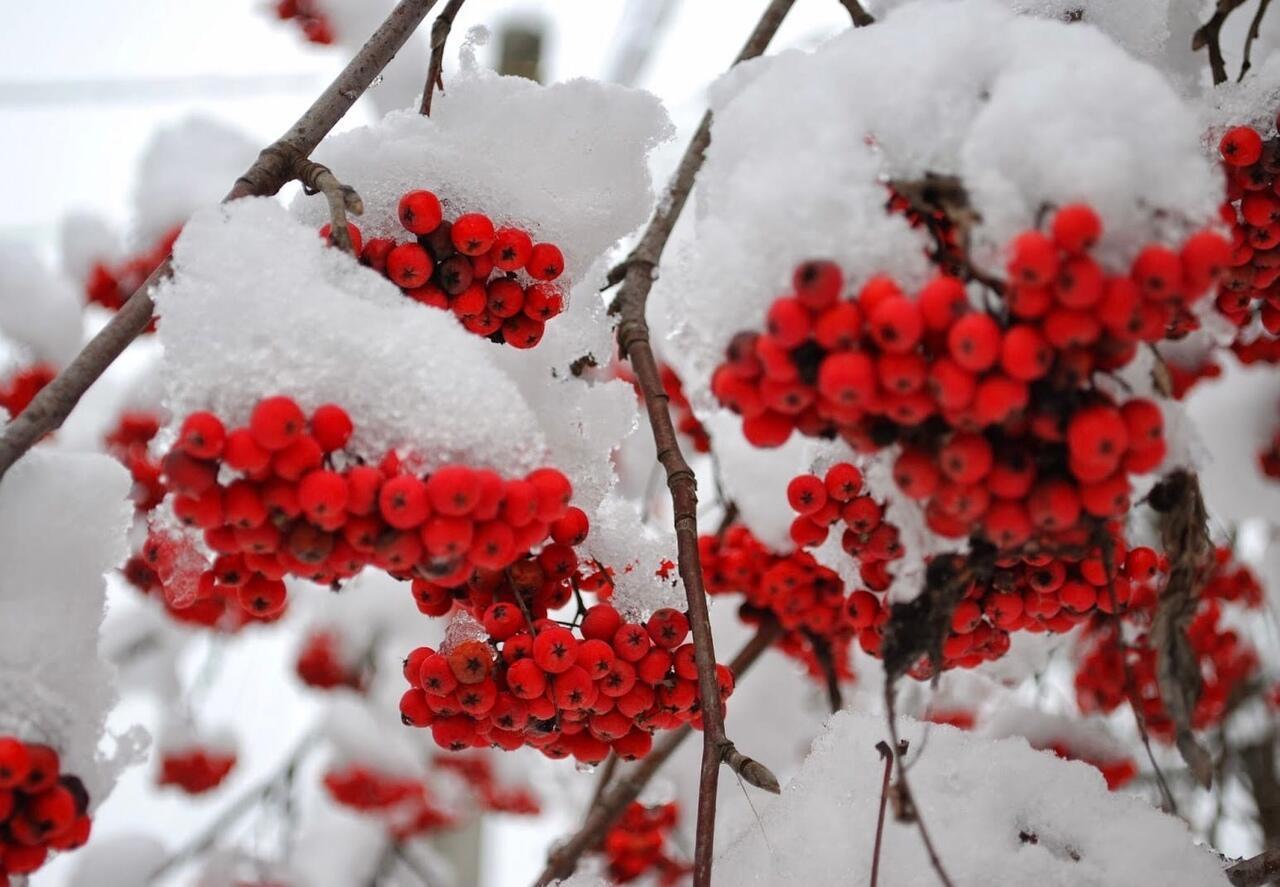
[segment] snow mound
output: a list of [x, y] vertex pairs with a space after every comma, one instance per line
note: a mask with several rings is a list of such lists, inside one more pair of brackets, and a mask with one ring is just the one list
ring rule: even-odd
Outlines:
[[48, 742], [60, 751], [64, 770], [82, 777], [95, 804], [102, 801], [114, 782], [116, 762], [105, 762], [97, 752], [107, 713], [115, 702], [114, 671], [98, 654], [98, 637], [105, 606], [105, 572], [120, 563], [126, 554], [125, 537], [133, 509], [127, 498], [131, 482], [125, 469], [105, 455], [30, 451], [0, 481], [0, 733], [13, 732], [27, 740]]
[[31, 360], [63, 366], [78, 352], [81, 340], [80, 300], [68, 281], [50, 271], [28, 247], [12, 242], [0, 241], [0, 334], [26, 350]]
[[[1094, 768], [1033, 750], [1022, 739], [984, 740], [947, 726], [932, 725], [925, 753], [910, 768], [911, 787], [941, 859], [955, 884], [995, 887], [1130, 887], [1137, 884], [1159, 884], [1163, 887], [1206, 887], [1229, 884], [1214, 853], [1195, 844], [1185, 825], [1138, 800], [1110, 793]], [[752, 824], [727, 845], [715, 866], [715, 884], [866, 884], [869, 878], [882, 770], [875, 744], [886, 737], [883, 719], [843, 711], [832, 717], [798, 774]], [[881, 883], [904, 887], [930, 887], [937, 882], [914, 825], [886, 822], [881, 860]], [[923, 724], [903, 721], [903, 737], [919, 747]]]

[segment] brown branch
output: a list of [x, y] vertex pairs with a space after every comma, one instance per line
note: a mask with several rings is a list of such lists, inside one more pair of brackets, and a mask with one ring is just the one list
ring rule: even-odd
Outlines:
[[1209, 20], [1194, 33], [1191, 47], [1194, 52], [1207, 47], [1214, 86], [1227, 82], [1228, 76], [1221, 47], [1220, 36], [1221, 29], [1226, 19], [1235, 9], [1244, 4], [1245, 0], [1218, 0], [1215, 11]]
[[1234, 887], [1261, 887], [1280, 875], [1280, 848], [1272, 848], [1256, 856], [1237, 862], [1225, 870], [1228, 879]]
[[1251, 52], [1254, 41], [1258, 38], [1261, 24], [1271, 0], [1259, 0], [1259, 5], [1254, 17], [1251, 22], [1244, 45], [1242, 63], [1237, 82], [1242, 81], [1245, 75], [1251, 68]]
[[615, 775], [619, 760], [617, 754], [611, 751], [606, 760], [597, 778], [595, 787], [591, 801], [588, 807], [589, 812], [595, 809], [599, 804]]
[[434, 90], [438, 87], [443, 93], [444, 87], [442, 75], [446, 42], [455, 19], [465, 0], [451, 0], [433, 22], [431, 36], [431, 53], [426, 81], [424, 85], [423, 95], [419, 111], [424, 116], [430, 115]]
[[1265, 847], [1280, 848], [1280, 774], [1278, 774], [1275, 755], [1277, 735], [1274, 731], [1264, 736], [1262, 741], [1239, 748], [1240, 762], [1255, 803], [1257, 821], [1262, 830]]
[[[629, 804], [634, 801], [660, 768], [693, 730], [687, 724], [664, 736], [629, 774], [615, 782], [590, 810], [582, 826], [570, 837], [551, 851], [545, 867], [535, 883], [535, 887], [542, 887], [571, 876], [582, 856], [595, 849]], [[728, 666], [736, 679], [740, 678], [776, 640], [781, 634], [780, 626], [771, 619], [762, 625]]]
[[877, 887], [884, 825], [894, 758], [893, 752], [887, 743], [882, 741], [877, 743], [876, 748], [884, 761], [884, 771], [874, 844], [872, 864], [869, 887]]
[[829, 706], [833, 713], [839, 711], [843, 708], [843, 699], [831, 645], [827, 639], [811, 631], [806, 631], [805, 634], [814, 652], [815, 658], [823, 674], [825, 681]]
[[848, 12], [853, 23], [854, 27], [864, 27], [875, 22], [875, 18], [868, 13], [858, 0], [838, 0], [841, 4]]
[[[924, 821], [916, 804], [907, 779], [907, 770], [902, 763], [908, 743], [899, 739], [896, 724], [896, 705], [894, 695], [894, 682], [886, 680], [885, 693], [886, 713], [898, 775], [897, 784], [893, 788], [893, 797], [895, 808], [895, 818], [901, 822], [913, 822], [916, 826], [931, 864], [941, 883], [946, 887], [954, 886], [934, 846]], [[941, 660], [935, 660], [935, 681], [937, 677], [937, 664]]]
[[[250, 196], [272, 195], [293, 178], [296, 162], [307, 157], [358, 100], [426, 16], [438, 0], [402, 0], [341, 73], [283, 137], [263, 151], [250, 169], [236, 181], [223, 202]], [[116, 314], [49, 385], [42, 389], [20, 415], [8, 423], [0, 439], [0, 477], [42, 437], [60, 426], [92, 384], [150, 323], [154, 308], [150, 293], [153, 287], [171, 273], [171, 262], [167, 259], [147, 279]]]
[[[703, 723], [703, 753], [701, 766], [693, 870], [694, 887], [709, 886], [714, 847], [715, 811], [720, 763], [728, 763], [745, 781], [768, 790], [776, 790], [777, 780], [760, 764], [740, 754], [726, 736], [715, 673], [715, 655], [698, 546], [696, 477], [682, 454], [646, 322], [647, 300], [661, 256], [676, 222], [687, 201], [710, 140], [711, 113], [707, 111], [685, 151], [674, 176], [637, 246], [621, 265], [610, 273], [610, 283], [623, 283], [609, 310], [620, 318], [616, 334], [620, 355], [630, 362], [643, 396], [659, 460], [665, 472], [672, 500], [678, 548], [678, 567], [685, 589], [697, 663]], [[795, 0], [771, 0], [734, 63], [762, 54]]]
[[331, 222], [331, 242], [340, 249], [354, 256], [355, 250], [349, 234], [347, 212], [360, 216], [365, 209], [362, 200], [352, 186], [343, 185], [327, 167], [305, 158], [300, 158], [294, 164], [293, 175], [302, 185], [306, 194], [323, 193], [329, 206]]

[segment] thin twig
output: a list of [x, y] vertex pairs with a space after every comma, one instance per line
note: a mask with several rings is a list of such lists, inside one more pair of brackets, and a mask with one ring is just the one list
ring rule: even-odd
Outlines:
[[619, 759], [616, 753], [611, 751], [606, 760], [597, 778], [591, 801], [588, 807], [589, 812], [597, 807], [613, 779], [616, 772]]
[[1236, 82], [1242, 81], [1245, 75], [1251, 67], [1251, 52], [1253, 43], [1259, 36], [1261, 23], [1269, 6], [1270, 0], [1259, 0], [1259, 5], [1248, 31], [1243, 51], [1243, 57], [1240, 72]]
[[[234, 183], [224, 202], [248, 196], [271, 196], [292, 179], [296, 162], [308, 156], [370, 86], [438, 0], [402, 0], [341, 73], [283, 137], [263, 151], [250, 169]], [[171, 273], [171, 263], [167, 258], [144, 282], [113, 317], [52, 382], [43, 388], [20, 415], [9, 422], [0, 438], [0, 477], [44, 436], [60, 426], [87, 390], [151, 321], [154, 307], [150, 294], [153, 287]]]
[[932, 867], [944, 887], [954, 887], [934, 846], [922, 816], [910, 788], [903, 762], [903, 756], [908, 745], [898, 738], [896, 722], [896, 705], [894, 695], [894, 683], [886, 681], [885, 702], [888, 723], [897, 769], [898, 779], [896, 790], [897, 818], [902, 821], [914, 822], [919, 833]]
[[431, 52], [428, 71], [419, 112], [426, 117], [430, 115], [434, 90], [438, 87], [443, 93], [444, 87], [442, 76], [446, 42], [449, 35], [455, 18], [465, 0], [451, 0], [433, 22], [431, 36]]
[[1214, 86], [1227, 82], [1228, 76], [1221, 47], [1220, 36], [1221, 29], [1226, 19], [1235, 9], [1244, 4], [1245, 0], [1218, 0], [1214, 13], [1209, 20], [1194, 33], [1191, 47], [1194, 52], [1207, 47]]
[[893, 752], [887, 743], [881, 741], [877, 743], [876, 748], [884, 761], [884, 770], [874, 843], [872, 865], [869, 887], [877, 887], [884, 825], [894, 758]]
[[1271, 848], [1255, 856], [1236, 863], [1226, 869], [1226, 875], [1234, 887], [1261, 887], [1280, 875], [1280, 848]]
[[806, 630], [805, 634], [814, 652], [814, 656], [824, 676], [830, 709], [833, 713], [839, 711], [843, 708], [843, 701], [838, 674], [831, 645], [828, 640], [814, 632]]
[[330, 209], [331, 229], [330, 239], [337, 248], [354, 255], [356, 251], [349, 235], [347, 213], [362, 215], [364, 210], [363, 200], [351, 186], [342, 184], [326, 166], [301, 157], [294, 163], [293, 176], [302, 184], [305, 194], [323, 193]]
[[858, 0], [838, 0], [841, 4], [848, 12], [855, 27], [864, 27], [875, 22], [874, 17], [870, 15]]
[[[665, 471], [672, 501], [678, 548], [678, 567], [685, 589], [695, 649], [703, 726], [703, 752], [700, 775], [693, 874], [694, 887], [709, 886], [713, 856], [716, 800], [720, 763], [728, 763], [744, 780], [766, 790], [777, 790], [777, 781], [765, 767], [738, 752], [726, 735], [715, 672], [715, 655], [698, 545], [696, 477], [682, 454], [646, 321], [647, 300], [661, 256], [676, 222], [687, 201], [710, 141], [711, 114], [708, 110], [687, 147], [676, 172], [637, 246], [620, 266], [609, 273], [610, 283], [622, 284], [609, 310], [620, 317], [616, 335], [620, 355], [630, 362], [642, 393], [659, 460]], [[795, 0], [771, 0], [734, 63], [762, 54]]]
[[[627, 776], [615, 780], [596, 805], [592, 807], [580, 829], [552, 850], [545, 867], [535, 883], [535, 887], [542, 887], [571, 876], [582, 856], [598, 846], [609, 829], [636, 798], [660, 768], [692, 731], [688, 724], [666, 734]], [[729, 665], [730, 670], [738, 680], [775, 641], [782, 633], [777, 621], [770, 620], [762, 625]]]

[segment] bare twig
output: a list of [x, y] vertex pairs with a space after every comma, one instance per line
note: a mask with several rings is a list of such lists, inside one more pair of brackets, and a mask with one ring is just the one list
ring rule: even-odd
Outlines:
[[588, 807], [589, 812], [598, 806], [616, 773], [619, 759], [615, 752], [610, 752], [597, 778], [591, 801]]
[[874, 17], [870, 15], [858, 0], [838, 0], [841, 4], [848, 12], [853, 23], [854, 27], [864, 27], [875, 22]]
[[1238, 862], [1226, 869], [1226, 875], [1234, 887], [1261, 887], [1280, 875], [1280, 848], [1271, 848], [1256, 856]]
[[944, 887], [954, 887], [934, 846], [924, 821], [916, 804], [907, 779], [907, 772], [903, 762], [907, 744], [898, 738], [896, 722], [896, 706], [894, 694], [894, 683], [887, 680], [885, 688], [885, 701], [887, 718], [898, 773], [897, 784], [894, 788], [895, 818], [904, 822], [914, 822], [919, 833], [932, 867]]
[[442, 75], [446, 42], [455, 19], [465, 0], [450, 0], [434, 21], [431, 33], [431, 55], [419, 113], [429, 117], [435, 89], [445, 90]]
[[[567, 878], [575, 871], [579, 858], [599, 845], [607, 831], [637, 797], [663, 764], [693, 731], [688, 724], [665, 735], [639, 764], [624, 777], [614, 780], [612, 785], [602, 796], [599, 803], [593, 805], [580, 829], [550, 852], [547, 864], [535, 883], [535, 887], [545, 887], [555, 881]], [[768, 620], [728, 665], [736, 680], [742, 676], [782, 633], [776, 621]]]
[[[738, 752], [726, 735], [715, 672], [715, 655], [698, 546], [696, 477], [682, 454], [646, 322], [647, 300], [662, 253], [688, 197], [710, 141], [711, 114], [707, 111], [685, 151], [676, 172], [637, 246], [623, 263], [610, 273], [610, 283], [622, 283], [609, 311], [619, 316], [617, 339], [620, 354], [630, 362], [642, 393], [657, 451], [657, 457], [665, 471], [671, 495], [678, 548], [678, 567], [686, 592], [698, 670], [704, 734], [697, 817], [693, 875], [694, 887], [709, 886], [713, 854], [716, 798], [720, 763], [728, 763], [744, 780], [766, 790], [776, 790], [777, 782], [765, 767]], [[762, 54], [795, 0], [771, 0], [734, 63]]]
[[1218, 0], [1215, 11], [1209, 20], [1194, 33], [1191, 47], [1194, 52], [1207, 47], [1214, 85], [1219, 85], [1227, 81], [1228, 77], [1221, 47], [1220, 36], [1221, 29], [1226, 19], [1235, 9], [1244, 4], [1245, 0]]
[[1242, 81], [1245, 75], [1251, 68], [1251, 52], [1253, 43], [1259, 36], [1261, 23], [1269, 6], [1270, 0], [1259, 0], [1259, 5], [1251, 22], [1244, 45], [1242, 63], [1237, 82]]
[[877, 887], [884, 825], [894, 758], [893, 752], [887, 743], [882, 741], [877, 743], [876, 748], [884, 761], [884, 771], [874, 844], [872, 864], [869, 887]]
[[1273, 731], [1265, 735], [1261, 741], [1244, 746], [1239, 749], [1240, 764], [1247, 779], [1256, 810], [1256, 819], [1264, 836], [1264, 846], [1280, 847], [1280, 774], [1278, 774], [1275, 753], [1277, 745], [1277, 733]]
[[[283, 137], [263, 151], [250, 169], [235, 182], [225, 201], [256, 195], [273, 195], [295, 176], [296, 162], [307, 157], [370, 86], [438, 0], [402, 0], [341, 73]], [[48, 433], [60, 426], [84, 394], [106, 369], [150, 323], [154, 307], [150, 294], [153, 287], [171, 273], [171, 263], [167, 260], [156, 269], [113, 317], [51, 383], [41, 390], [23, 412], [7, 424], [0, 439], [0, 477], [30, 448]]]
[[843, 708], [843, 701], [838, 672], [836, 666], [831, 645], [827, 639], [811, 631], [806, 631], [805, 634], [814, 652], [815, 659], [823, 673], [826, 685], [829, 707], [833, 713], [839, 711]]
[[347, 213], [361, 215], [364, 210], [363, 202], [359, 195], [351, 186], [343, 185], [327, 167], [305, 158], [299, 158], [294, 165], [293, 175], [302, 185], [306, 194], [323, 193], [329, 206], [331, 222], [331, 241], [340, 249], [354, 255], [356, 251], [349, 235]]

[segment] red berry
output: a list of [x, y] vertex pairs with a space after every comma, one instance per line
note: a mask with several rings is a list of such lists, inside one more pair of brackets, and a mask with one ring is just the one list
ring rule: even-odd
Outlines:
[[586, 540], [589, 530], [589, 522], [585, 512], [576, 507], [570, 507], [562, 517], [552, 522], [550, 529], [551, 537], [556, 543], [573, 546], [579, 545]]
[[995, 320], [985, 313], [976, 312], [965, 315], [953, 324], [948, 335], [948, 346], [951, 357], [961, 368], [975, 373], [984, 371], [992, 366], [999, 356], [1001, 344], [1000, 329]]
[[317, 470], [311, 472], [304, 477], [298, 487], [298, 498], [299, 504], [309, 517], [318, 521], [342, 513], [346, 506], [349, 495], [349, 489], [345, 478], [337, 472], [325, 470]]
[[387, 523], [397, 529], [405, 530], [417, 527], [425, 521], [431, 512], [428, 498], [427, 485], [411, 475], [400, 475], [383, 483], [378, 496], [379, 512]]
[[1045, 530], [1054, 531], [1066, 529], [1075, 525], [1079, 517], [1081, 507], [1080, 498], [1074, 485], [1064, 480], [1050, 480], [1039, 484], [1032, 491], [1027, 501], [1027, 509], [1032, 522], [1038, 527]]
[[1070, 421], [1067, 428], [1067, 442], [1072, 458], [1085, 465], [1115, 466], [1119, 462], [1129, 444], [1127, 427], [1119, 411], [1112, 407], [1100, 405], [1081, 410]]
[[1096, 213], [1086, 204], [1070, 204], [1059, 209], [1052, 222], [1052, 233], [1054, 240], [1060, 248], [1069, 253], [1078, 254], [1088, 251], [1097, 242], [1102, 230], [1101, 222]]
[[560, 249], [553, 244], [547, 243], [537, 243], [533, 248], [525, 267], [528, 274], [537, 281], [552, 281], [558, 278], [564, 270], [564, 259]]
[[1134, 260], [1131, 276], [1148, 298], [1167, 299], [1178, 293], [1182, 285], [1182, 266], [1179, 255], [1166, 247], [1155, 245], [1149, 245], [1142, 250]]
[[823, 360], [819, 368], [817, 384], [820, 392], [828, 400], [847, 406], [866, 406], [875, 394], [876, 386], [875, 368], [869, 356], [861, 352], [845, 352], [830, 355]]
[[919, 291], [918, 301], [926, 329], [932, 332], [940, 332], [949, 328], [955, 321], [969, 312], [970, 308], [964, 283], [957, 278], [947, 275], [939, 275], [933, 279]]
[[501, 324], [504, 342], [520, 349], [527, 349], [535, 347], [540, 341], [544, 332], [544, 325], [542, 321], [533, 319], [525, 314], [520, 314], [509, 318]]
[[1058, 261], [1056, 248], [1050, 239], [1038, 231], [1027, 231], [1017, 236], [1011, 245], [1008, 273], [1014, 282], [1028, 286], [1043, 286], [1051, 282], [1057, 274]]
[[943, 473], [956, 484], [965, 485], [977, 483], [989, 473], [994, 461], [993, 453], [990, 443], [980, 434], [962, 433], [954, 436], [940, 450], [937, 459]]
[[479, 213], [468, 213], [460, 216], [453, 222], [451, 233], [452, 244], [463, 255], [473, 256], [489, 252], [495, 243], [496, 233], [492, 222], [486, 215]]
[[880, 348], [889, 353], [904, 353], [913, 349], [918, 342], [923, 331], [924, 322], [918, 305], [903, 296], [890, 296], [881, 300], [869, 313], [868, 324], [870, 334]]
[[221, 454], [226, 437], [226, 430], [219, 418], [210, 412], [198, 412], [190, 414], [183, 423], [179, 432], [177, 445], [190, 456], [200, 459], [215, 459]]
[[938, 484], [940, 477], [939, 472], [931, 456], [922, 450], [904, 449], [894, 464], [893, 475], [898, 487], [909, 497], [915, 499], [925, 499], [932, 495]]
[[374, 238], [366, 241], [361, 252], [361, 261], [381, 273], [385, 273], [387, 255], [396, 246], [395, 241], [389, 238]]
[[1224, 162], [1233, 167], [1248, 167], [1260, 159], [1263, 146], [1263, 140], [1257, 131], [1247, 125], [1229, 128], [1220, 141], [1219, 150]]
[[533, 640], [533, 661], [545, 672], [558, 675], [569, 670], [576, 661], [579, 643], [570, 631], [558, 626], [542, 629]]
[[787, 497], [792, 509], [803, 515], [813, 514], [822, 509], [828, 498], [827, 489], [822, 479], [810, 474], [798, 476], [792, 479], [787, 488]]
[[528, 234], [516, 228], [506, 227], [497, 230], [492, 248], [489, 254], [494, 266], [504, 272], [516, 271], [524, 267], [529, 260], [533, 249], [533, 242]]
[[310, 426], [312, 435], [323, 452], [328, 453], [342, 449], [348, 441], [353, 431], [353, 425], [346, 411], [339, 406], [331, 404], [326, 404], [317, 408], [312, 416]]
[[499, 278], [488, 283], [485, 288], [487, 301], [486, 306], [488, 311], [493, 315], [504, 319], [513, 317], [521, 312], [524, 302], [524, 289], [514, 280], [507, 278]]
[[1005, 333], [1001, 342], [1000, 364], [1003, 371], [1012, 378], [1027, 382], [1034, 381], [1046, 375], [1052, 367], [1054, 354], [1051, 346], [1035, 327], [1028, 324], [1019, 324], [1012, 327]]
[[[347, 227], [348, 236], [350, 240], [355, 255], [360, 255], [362, 250], [362, 236], [360, 230], [355, 224], [348, 222]], [[332, 236], [333, 230], [331, 224], [325, 224], [319, 231], [319, 235], [328, 245], [333, 245], [334, 241]]]
[[413, 289], [424, 285], [430, 278], [434, 268], [434, 263], [429, 253], [417, 243], [405, 243], [397, 246], [388, 253], [386, 261], [386, 273], [391, 280], [403, 289]]
[[441, 514], [458, 516], [468, 514], [478, 503], [480, 490], [478, 474], [468, 467], [459, 465], [445, 465], [431, 474], [426, 483], [426, 491], [432, 508]]
[[399, 201], [398, 213], [401, 224], [411, 233], [419, 235], [429, 234], [439, 226], [443, 217], [442, 206], [437, 196], [429, 190], [414, 190], [405, 194]]
[[25, 779], [31, 765], [30, 755], [25, 744], [13, 737], [0, 737], [0, 789], [10, 789], [21, 785]]
[[274, 451], [281, 450], [293, 443], [304, 431], [306, 423], [305, 415], [294, 400], [283, 396], [276, 396], [263, 399], [256, 405], [251, 414], [249, 424], [249, 430], [257, 444], [265, 449]]
[[855, 466], [849, 463], [837, 463], [830, 468], [825, 475], [824, 482], [828, 497], [839, 502], [847, 502], [854, 498], [861, 490], [863, 478], [860, 470]]
[[655, 611], [648, 620], [646, 627], [650, 637], [655, 645], [668, 650], [672, 650], [680, 646], [688, 635], [690, 628], [688, 620], [684, 613], [672, 608], [662, 608]]
[[238, 599], [244, 610], [259, 618], [267, 618], [279, 614], [285, 607], [287, 590], [284, 582], [278, 579], [270, 579], [256, 574], [237, 590]]
[[249, 474], [255, 474], [267, 468], [271, 457], [270, 451], [259, 445], [249, 429], [243, 428], [231, 432], [227, 437], [223, 449], [223, 458], [227, 465], [233, 469]]
[[843, 288], [844, 280], [840, 267], [833, 262], [824, 260], [810, 260], [799, 265], [794, 271], [792, 281], [796, 297], [805, 307], [812, 311], [820, 311], [830, 307], [836, 303]]
[[562, 292], [556, 287], [548, 283], [535, 283], [525, 290], [523, 309], [523, 313], [531, 319], [545, 322], [558, 315], [564, 310], [564, 297]]

